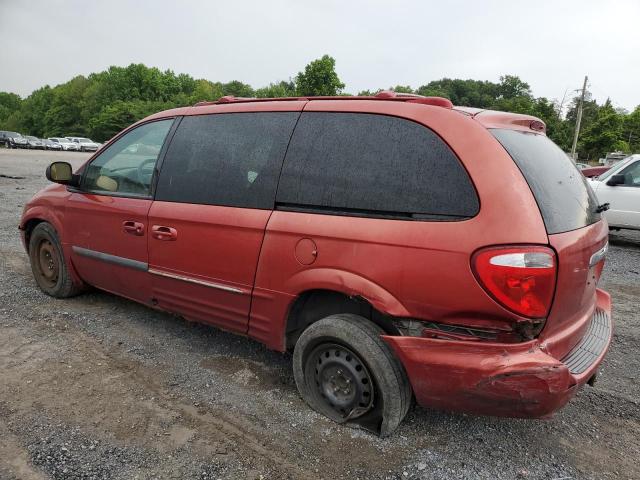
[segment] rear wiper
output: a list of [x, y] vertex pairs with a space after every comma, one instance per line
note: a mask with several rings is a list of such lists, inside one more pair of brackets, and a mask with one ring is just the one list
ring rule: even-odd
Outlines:
[[595, 213], [601, 213], [606, 211], [610, 209], [610, 204], [608, 203], [603, 203], [605, 204], [598, 205], [595, 210]]

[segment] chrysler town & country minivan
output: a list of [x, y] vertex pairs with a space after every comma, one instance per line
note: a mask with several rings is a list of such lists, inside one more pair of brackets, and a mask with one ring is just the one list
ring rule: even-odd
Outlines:
[[311, 407], [337, 422], [357, 425], [386, 436], [400, 424], [414, 399], [422, 406], [482, 414], [519, 417], [546, 417], [564, 406], [581, 386], [594, 378], [612, 337], [610, 296], [597, 287], [607, 250], [608, 228], [592, 190], [570, 159], [545, 135], [545, 123], [531, 116], [457, 107], [445, 99], [382, 92], [373, 97], [329, 97], [274, 99], [244, 99], [231, 97], [154, 114], [121, 132], [73, 174], [70, 164], [56, 161], [47, 168], [47, 178], [56, 183], [40, 191], [25, 207], [20, 226], [37, 285], [47, 294], [63, 299], [92, 286], [180, 316], [247, 336], [279, 352], [293, 351], [293, 374], [302, 397]]

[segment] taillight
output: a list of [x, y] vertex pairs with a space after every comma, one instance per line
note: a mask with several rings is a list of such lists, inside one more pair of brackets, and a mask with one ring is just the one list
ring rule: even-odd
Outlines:
[[472, 268], [479, 282], [488, 293], [500, 304], [510, 310], [522, 316], [533, 318], [542, 318], [547, 316], [552, 302], [556, 283], [556, 257], [554, 251], [547, 247], [527, 246], [512, 246], [508, 247], [492, 247], [481, 250], [475, 253], [472, 259]]

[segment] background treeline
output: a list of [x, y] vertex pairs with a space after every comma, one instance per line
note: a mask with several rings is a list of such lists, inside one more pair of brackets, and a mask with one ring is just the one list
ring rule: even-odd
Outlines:
[[[224, 95], [269, 97], [347, 94], [336, 72], [334, 59], [326, 55], [309, 64], [293, 78], [256, 89], [240, 81], [222, 83], [147, 67], [142, 64], [132, 64], [127, 67], [111, 67], [105, 71], [85, 76], [78, 76], [63, 84], [54, 87], [44, 86], [23, 99], [12, 93], [0, 92], [0, 130], [10, 130], [41, 137], [70, 135], [90, 137], [98, 141], [105, 141], [130, 124], [154, 112], [178, 106], [192, 105], [197, 102], [215, 100]], [[541, 118], [547, 125], [548, 135], [566, 151], [570, 150], [577, 112], [578, 97], [572, 98], [563, 108], [555, 101], [542, 97], [534, 97], [528, 84], [516, 76], [506, 75], [496, 82], [442, 78], [416, 88], [405, 86], [385, 87], [400, 92], [447, 97], [456, 105], [493, 109], [530, 114]], [[594, 160], [612, 151], [640, 152], [640, 105], [632, 112], [614, 108], [610, 99], [600, 105], [588, 95], [584, 107], [581, 132], [578, 148], [580, 159]], [[375, 94], [379, 89], [359, 92], [358, 96]]]

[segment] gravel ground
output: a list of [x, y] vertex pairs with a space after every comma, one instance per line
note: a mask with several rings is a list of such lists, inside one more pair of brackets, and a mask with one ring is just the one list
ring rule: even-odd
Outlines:
[[79, 153], [19, 151], [0, 149], [0, 436], [0, 479], [149, 479], [153, 478], [206, 479], [356, 478], [365, 479], [563, 479], [640, 478], [640, 410], [638, 337], [640, 332], [640, 231], [611, 234], [611, 248], [602, 284], [613, 296], [616, 328], [613, 344], [595, 387], [585, 387], [569, 405], [550, 420], [518, 420], [468, 416], [414, 408], [395, 434], [385, 439], [337, 425], [312, 412], [299, 398], [292, 377], [290, 356], [271, 352], [256, 342], [182, 320], [96, 290], [71, 300], [56, 300], [42, 294], [35, 285], [16, 229], [23, 204], [46, 183], [43, 171], [50, 160], [65, 159], [78, 166], [87, 156]]

